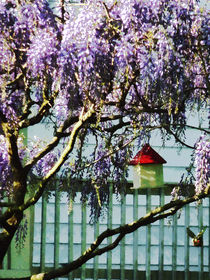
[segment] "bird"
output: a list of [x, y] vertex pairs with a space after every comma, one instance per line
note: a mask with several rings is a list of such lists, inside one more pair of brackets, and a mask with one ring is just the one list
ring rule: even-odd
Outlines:
[[187, 227], [187, 234], [193, 239], [192, 242], [193, 240], [193, 245], [196, 247], [202, 247], [203, 245], [203, 235], [207, 227], [206, 225], [196, 236], [195, 233]]

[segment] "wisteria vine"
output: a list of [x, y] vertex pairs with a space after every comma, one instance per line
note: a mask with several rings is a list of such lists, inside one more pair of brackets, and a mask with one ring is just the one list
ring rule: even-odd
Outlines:
[[[121, 181], [126, 180], [128, 159], [134, 145], [125, 145], [132, 137], [140, 142], [147, 139], [153, 129], [158, 129], [176, 136], [176, 140], [184, 135], [187, 122], [187, 111], [206, 106], [209, 87], [209, 15], [207, 10], [201, 9], [197, 0], [156, 0], [152, 1], [136, 0], [98, 1], [92, 0], [81, 6], [76, 14], [73, 8], [66, 9], [64, 14], [55, 14], [46, 0], [22, 1], [11, 0], [0, 2], [0, 174], [0, 199], [12, 192], [13, 184], [14, 155], [19, 159], [19, 166], [26, 171], [28, 185], [31, 177], [36, 176], [40, 181], [48, 176], [58, 160], [63, 161], [58, 169], [61, 179], [75, 180], [84, 177], [91, 183], [92, 191], [90, 197], [91, 203], [95, 208], [98, 200], [99, 206], [107, 202], [107, 188], [110, 178], [114, 180], [117, 193], [121, 187]], [[205, 191], [208, 186], [209, 168], [209, 142], [203, 138], [196, 144], [195, 155], [196, 176], [195, 181], [195, 190], [197, 194]], [[20, 137], [21, 131], [44, 122], [51, 123], [54, 134], [50, 144], [37, 138], [27, 142]], [[72, 139], [69, 155], [62, 156], [69, 139]], [[84, 120], [83, 116], [91, 111], [90, 117]], [[87, 193], [84, 187], [83, 199]]]

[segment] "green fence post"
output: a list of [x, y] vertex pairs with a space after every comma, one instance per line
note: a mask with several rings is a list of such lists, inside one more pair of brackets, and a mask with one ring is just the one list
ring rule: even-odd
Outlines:
[[[198, 260], [199, 276], [199, 280], [202, 280], [203, 278], [203, 246], [199, 247], [198, 248], [199, 252], [198, 253]], [[201, 230], [203, 226], [203, 206], [202, 202], [199, 206], [198, 211], [198, 220], [199, 230]]]
[[10, 250], [9, 250], [4, 258], [3, 263], [3, 268], [4, 270], [8, 270], [9, 269], [9, 265], [8, 261], [10, 252]]
[[[133, 234], [133, 280], [137, 280], [138, 262], [138, 232], [136, 229]], [[138, 189], [134, 189], [133, 198], [133, 218], [135, 222], [138, 218]]]
[[[121, 280], [125, 280], [125, 238], [123, 238], [120, 243], [120, 278]], [[124, 190], [121, 194], [121, 225], [124, 225], [126, 220], [126, 216], [125, 203], [125, 195]]]
[[14, 276], [16, 276], [17, 275], [15, 271], [23, 272], [23, 276], [24, 275], [31, 272], [32, 262], [33, 242], [33, 220], [34, 222], [33, 213], [33, 207], [32, 207], [25, 211], [25, 216], [27, 223], [27, 233], [23, 248], [20, 248], [16, 247], [15, 238], [13, 238], [11, 245], [11, 251], [9, 254], [11, 259], [10, 260], [8, 264], [9, 268], [15, 272]]
[[41, 225], [41, 252], [40, 261], [41, 271], [44, 271], [45, 269], [45, 264], [46, 246], [46, 226], [47, 208], [47, 202], [45, 196], [43, 196], [42, 199], [42, 208]]
[[[184, 278], [185, 280], [189, 280], [189, 238], [188, 234], [185, 234], [185, 278]], [[186, 205], [185, 208], [185, 226], [188, 227], [189, 225], [189, 205]]]
[[[151, 280], [151, 267], [150, 269], [151, 261], [151, 226], [149, 223], [146, 228], [146, 234], [147, 238], [146, 243], [146, 280]], [[146, 203], [147, 214], [150, 210], [151, 212], [151, 190], [149, 187], [147, 190]]]
[[177, 258], [176, 260], [177, 256], [177, 215], [176, 213], [173, 217], [173, 221], [172, 236], [172, 280], [176, 280], [176, 268]]
[[55, 218], [54, 216], [55, 221], [54, 228], [54, 267], [57, 268], [59, 267], [59, 250], [60, 232], [60, 196], [59, 192], [56, 187], [55, 194]]
[[[164, 220], [162, 219], [160, 220], [159, 231], [159, 278], [157, 279], [162, 280], [163, 280], [163, 271], [164, 255]], [[164, 188], [160, 188], [160, 205], [163, 206], [164, 204], [164, 197], [165, 193], [164, 192]]]
[[[98, 279], [98, 257], [97, 255], [94, 259], [94, 264], [93, 269], [94, 269], [93, 273], [94, 271], [93, 275], [93, 279], [96, 280]], [[94, 225], [94, 240], [98, 237], [99, 233], [99, 221], [97, 221]]]
[[[81, 254], [83, 254], [86, 249], [86, 215], [87, 217], [86, 203], [85, 203], [81, 205], [82, 209], [82, 233], [81, 250]], [[81, 280], [85, 280], [86, 276], [85, 275], [86, 266], [87, 265], [83, 264], [81, 270]]]
[[[109, 198], [108, 213], [107, 222], [107, 226], [110, 230], [112, 227], [112, 218], [113, 200], [113, 187], [112, 183], [110, 183], [109, 190]], [[112, 262], [112, 251], [108, 251], [107, 254], [107, 280], [111, 280]], [[107, 239], [108, 245], [112, 243], [112, 237], [108, 237], [108, 241]]]
[[[68, 261], [69, 263], [73, 261], [73, 210], [74, 212], [73, 207], [73, 200], [71, 197], [69, 203], [70, 203], [70, 207], [71, 207], [68, 219]], [[72, 273], [70, 273], [68, 278], [70, 279], [68, 280], [73, 280], [73, 277]]]

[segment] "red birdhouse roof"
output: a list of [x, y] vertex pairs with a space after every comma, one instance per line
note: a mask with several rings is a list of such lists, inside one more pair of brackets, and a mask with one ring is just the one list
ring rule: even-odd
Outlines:
[[130, 162], [130, 165], [136, 165], [141, 164], [139, 165], [148, 164], [163, 164], [167, 162], [153, 149], [151, 147], [149, 144], [145, 144], [143, 147]]

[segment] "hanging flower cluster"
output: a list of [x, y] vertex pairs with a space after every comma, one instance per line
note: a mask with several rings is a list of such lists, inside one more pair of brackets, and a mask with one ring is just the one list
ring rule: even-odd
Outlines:
[[[52, 151], [48, 153], [40, 159], [38, 160], [34, 166], [31, 171], [33, 174], [34, 175], [39, 177], [40, 178], [44, 177], [50, 170], [54, 165], [58, 158], [59, 152], [53, 151]], [[33, 159], [35, 157], [47, 146], [47, 142], [37, 137], [33, 137], [28, 144], [28, 148], [26, 153], [26, 157], [29, 159]]]
[[[0, 199], [1, 199], [8, 196], [12, 193], [13, 189], [13, 176], [11, 168], [9, 156], [8, 151], [8, 144], [4, 135], [0, 135], [0, 175], [1, 173], [0, 180]], [[26, 151], [23, 142], [24, 137], [21, 134], [17, 142], [19, 153], [20, 160], [23, 161], [25, 157], [26, 153]]]
[[[181, 138], [187, 121], [186, 111], [200, 106], [204, 106], [208, 92], [209, 30], [208, 26], [209, 16], [207, 11], [200, 9], [197, 0], [156, 0], [152, 1], [138, 0], [114, 0], [102, 1], [90, 0], [86, 5], [82, 5], [76, 14], [74, 9], [65, 12], [65, 17], [54, 14], [46, 0], [21, 1], [12, 0], [0, 2], [0, 130], [2, 121], [7, 127], [7, 133], [17, 135], [21, 130], [45, 121], [52, 124], [55, 138], [49, 146], [41, 140], [28, 141], [28, 150], [22, 154], [22, 148], [16, 143], [20, 159], [27, 158], [26, 163], [33, 162], [30, 174], [42, 178], [52, 169], [59, 156], [59, 152], [55, 151], [54, 142], [61, 154], [63, 150], [62, 144], [71, 139], [72, 148], [64, 160], [61, 173], [74, 179], [78, 170], [87, 170], [80, 173], [94, 183], [96, 187], [108, 185], [108, 179], [111, 175], [117, 185], [126, 175], [126, 168], [129, 145], [124, 145], [138, 134], [140, 141], [147, 138], [153, 128], [158, 128]], [[209, 144], [202, 139], [197, 145], [196, 156], [196, 193], [202, 192], [207, 188]], [[3, 190], [12, 179], [7, 150], [5, 135], [0, 137], [0, 183]], [[93, 140], [88, 156], [75, 144], [78, 138], [85, 140], [80, 143], [84, 148], [87, 138]], [[82, 120], [91, 108], [95, 111], [88, 120]], [[94, 188], [92, 202], [97, 197], [102, 190]], [[43, 152], [48, 147], [47, 153]], [[73, 130], [78, 126], [78, 130]]]
[[206, 191], [210, 186], [210, 142], [205, 135], [201, 137], [200, 137], [199, 141], [196, 143], [195, 158], [195, 164], [196, 170], [195, 168], [196, 176], [195, 174], [196, 178], [195, 186], [196, 194], [199, 194]]

